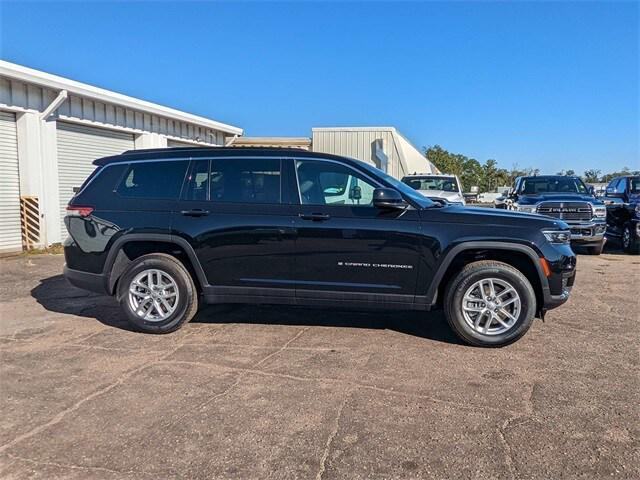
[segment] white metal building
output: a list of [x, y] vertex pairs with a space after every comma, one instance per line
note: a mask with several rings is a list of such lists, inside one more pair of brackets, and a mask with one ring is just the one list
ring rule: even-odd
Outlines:
[[325, 127], [312, 129], [312, 150], [355, 158], [372, 164], [391, 175], [399, 179], [406, 175], [417, 173], [439, 173], [438, 169], [413, 145], [393, 127]]
[[31, 229], [30, 245], [41, 246], [60, 242], [67, 236], [62, 219], [67, 202], [73, 194], [73, 187], [78, 186], [95, 169], [91, 162], [97, 158], [137, 148], [160, 148], [170, 146], [223, 146], [226, 137], [242, 135], [242, 129], [212, 120], [0, 60], [0, 253], [21, 250], [25, 241], [26, 229]]

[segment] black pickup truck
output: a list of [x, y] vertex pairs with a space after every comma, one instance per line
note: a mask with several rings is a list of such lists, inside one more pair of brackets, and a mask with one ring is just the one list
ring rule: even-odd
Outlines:
[[592, 190], [586, 186], [580, 178], [574, 176], [544, 175], [519, 177], [515, 181], [515, 185], [503, 196], [496, 200], [495, 207], [529, 213], [536, 213], [556, 218], [562, 220], [568, 224], [571, 230], [571, 242], [572, 246], [586, 247], [587, 253], [597, 255], [601, 253], [605, 242], [606, 219], [607, 211], [603, 201], [595, 198]]
[[620, 239], [625, 251], [629, 253], [636, 254], [640, 253], [640, 176], [621, 176], [613, 179], [608, 185], [605, 192], [604, 200], [607, 210], [607, 236]]

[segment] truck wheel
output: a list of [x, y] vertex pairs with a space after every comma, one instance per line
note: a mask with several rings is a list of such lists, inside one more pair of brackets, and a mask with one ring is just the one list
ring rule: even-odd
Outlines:
[[604, 244], [604, 240], [600, 245], [587, 247], [586, 250], [589, 255], [599, 255], [603, 252]]
[[198, 308], [198, 293], [191, 276], [182, 263], [170, 255], [157, 253], [145, 255], [138, 258], [133, 262], [120, 279], [118, 289], [118, 299], [131, 324], [137, 329], [150, 333], [168, 333], [176, 330], [193, 318]]
[[629, 224], [625, 224], [622, 235], [622, 243], [624, 251], [631, 254], [640, 254], [640, 240], [633, 233]]
[[525, 276], [517, 269], [505, 263], [497, 261], [479, 261], [466, 265], [449, 283], [445, 291], [444, 304], [446, 318], [453, 331], [465, 342], [474, 346], [497, 347], [508, 345], [523, 336], [531, 326], [536, 309], [536, 299], [534, 290]]

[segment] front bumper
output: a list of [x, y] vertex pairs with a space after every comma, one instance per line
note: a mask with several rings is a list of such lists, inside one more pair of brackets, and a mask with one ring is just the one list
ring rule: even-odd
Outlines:
[[571, 233], [571, 242], [575, 244], [592, 244], [596, 245], [602, 243], [604, 239], [606, 228], [606, 224], [604, 220], [601, 222], [575, 223], [568, 223]]

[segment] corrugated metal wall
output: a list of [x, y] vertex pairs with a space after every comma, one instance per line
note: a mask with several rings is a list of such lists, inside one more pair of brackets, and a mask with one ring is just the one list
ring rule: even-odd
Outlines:
[[355, 158], [379, 167], [379, 162], [375, 156], [375, 140], [383, 139], [388, 160], [388, 173], [397, 178], [406, 174], [401, 167], [399, 154], [391, 130], [336, 129], [334, 130], [313, 130], [313, 136], [312, 147], [314, 151], [335, 154]]
[[[76, 96], [70, 95], [66, 101], [61, 105], [56, 113], [60, 119], [78, 119], [98, 122], [111, 126], [128, 128], [170, 136], [194, 140], [198, 138], [203, 142], [219, 145], [224, 144], [224, 132], [206, 128], [191, 124], [149, 114]], [[56, 98], [58, 92], [37, 86], [20, 82], [4, 77], [0, 77], [0, 104], [42, 111]]]
[[21, 234], [20, 207], [20, 184], [17, 145], [17, 135], [15, 114], [7, 112], [0, 112], [0, 251], [18, 251], [22, 249]]
[[79, 187], [96, 167], [91, 163], [97, 158], [119, 154], [126, 150], [134, 149], [134, 138], [132, 134], [89, 127], [58, 121], [57, 126], [58, 150], [59, 192], [61, 216], [61, 230], [63, 237], [67, 235], [63, 220], [66, 213], [66, 207], [73, 194], [73, 187]]

